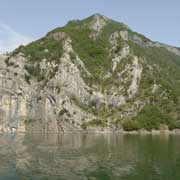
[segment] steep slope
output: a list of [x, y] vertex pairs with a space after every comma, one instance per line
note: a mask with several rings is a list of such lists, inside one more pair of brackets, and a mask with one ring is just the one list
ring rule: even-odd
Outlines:
[[18, 123], [24, 121], [28, 124], [38, 124], [46, 130], [59, 131], [63, 129], [68, 130], [92, 129], [103, 128], [118, 129], [122, 127], [127, 130], [148, 129], [171, 128], [169, 129], [179, 128], [180, 112], [180, 51], [178, 48], [151, 41], [147, 38], [133, 31], [123, 23], [119, 23], [99, 14], [96, 14], [86, 19], [70, 21], [66, 26], [58, 28], [48, 33], [45, 37], [26, 46], [21, 46], [11, 53], [5, 56], [1, 56], [0, 67], [0, 72], [1, 76], [0, 81], [0, 108], [1, 118], [0, 122], [3, 127], [18, 127]]

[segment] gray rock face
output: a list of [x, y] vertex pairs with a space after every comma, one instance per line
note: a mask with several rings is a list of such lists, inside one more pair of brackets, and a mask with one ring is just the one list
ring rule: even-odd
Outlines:
[[[36, 82], [36, 80], [31, 80], [29, 85], [25, 79], [26, 70], [24, 68], [25, 63], [28, 60], [22, 56], [24, 55], [17, 55], [12, 57], [8, 57], [2, 56], [0, 59], [1, 64], [0, 75], [0, 108], [1, 118], [0, 123], [2, 128], [6, 127], [10, 129], [12, 127], [17, 129], [19, 120], [43, 120], [42, 124], [48, 129], [51, 128], [51, 130], [57, 131], [59, 123], [63, 122], [65, 130], [68, 123], [73, 124], [76, 129], [80, 128], [81, 124], [89, 120], [95, 119], [94, 115], [89, 113], [85, 112], [73, 102], [73, 98], [82, 103], [88, 104], [89, 98], [90, 100], [90, 95], [88, 91], [89, 87], [85, 83], [81, 76], [77, 65], [72, 62], [69, 55], [73, 50], [71, 44], [71, 39], [67, 37], [62, 34], [57, 34], [53, 37], [57, 40], [61, 40], [60, 39], [65, 37], [63, 46], [64, 50], [64, 53], [61, 58], [61, 62], [58, 66], [58, 70], [53, 78], [49, 80], [45, 87], [41, 87], [40, 83]], [[42, 71], [56, 65], [46, 63], [45, 59], [40, 65]], [[77, 64], [81, 66], [85, 73], [90, 74], [86, 69], [79, 57], [77, 55]]]
[[91, 23], [90, 24], [90, 28], [91, 28], [96, 31], [99, 32], [101, 31], [106, 24], [106, 23], [108, 20], [109, 19], [104, 16], [97, 14], [95, 14]]
[[32, 82], [32, 86], [29, 85], [25, 80], [25, 74], [24, 65], [27, 59], [20, 55], [18, 55], [14, 57], [5, 57], [7, 58], [1, 57], [0, 60], [1, 64], [0, 75], [0, 107], [2, 114], [2, 118], [6, 120], [2, 126], [6, 128], [17, 128], [18, 126], [19, 119], [29, 118], [34, 117], [38, 117], [40, 112], [36, 112], [37, 106], [39, 106], [37, 103], [37, 88]]

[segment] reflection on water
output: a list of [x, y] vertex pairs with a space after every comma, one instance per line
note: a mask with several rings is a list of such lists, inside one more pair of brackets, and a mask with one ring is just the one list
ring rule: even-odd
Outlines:
[[15, 137], [7, 134], [0, 135], [0, 180], [56, 180], [54, 179], [63, 180], [122, 180], [180, 180], [180, 136], [168, 136], [164, 135], [160, 136], [152, 136], [150, 135], [144, 136], [109, 134], [65, 134], [61, 135], [55, 134], [30, 134], [19, 134]]

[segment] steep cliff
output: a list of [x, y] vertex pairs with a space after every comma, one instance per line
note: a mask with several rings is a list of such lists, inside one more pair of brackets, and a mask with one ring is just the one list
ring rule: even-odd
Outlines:
[[21, 46], [9, 54], [0, 56], [0, 124], [3, 129], [10, 128], [8, 129], [17, 128], [22, 124], [30, 124], [35, 127], [39, 126], [46, 131], [74, 131], [84, 129], [118, 129], [123, 128], [127, 130], [169, 128], [179, 128], [180, 112], [180, 49], [152, 41], [142, 35], [132, 31], [129, 27], [124, 24], [113, 21], [102, 15], [96, 14], [86, 19], [70, 21], [66, 26], [58, 28], [50, 32], [44, 37], [26, 46]]

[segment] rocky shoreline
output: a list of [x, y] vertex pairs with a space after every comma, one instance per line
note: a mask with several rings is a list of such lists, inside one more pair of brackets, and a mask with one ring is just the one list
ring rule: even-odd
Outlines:
[[179, 134], [180, 136], [180, 129], [166, 130], [148, 130], [150, 131], [143, 129], [140, 130], [126, 131], [122, 129], [118, 129], [104, 128], [99, 128], [95, 127], [97, 128], [93, 128], [87, 129], [88, 134], [89, 132], [92, 133], [117, 133], [124, 134], [139, 135], [154, 135], [169, 134]]
[[[106, 134], [110, 133], [108, 134], [117, 133], [115, 134], [129, 135], [180, 135], [180, 129], [166, 130], [148, 130], [150, 131], [143, 129], [140, 130], [126, 131], [122, 129], [113, 128], [105, 127], [89, 127], [85, 130], [70, 131], [60, 132], [59, 132], [55, 130], [48, 131], [38, 130], [27, 130], [25, 126], [24, 125], [20, 125], [16, 132], [19, 133], [24, 133], [28, 132], [37, 133], [43, 133], [41, 132], [48, 133], [82, 133], [93, 133]], [[0, 133], [6, 132], [4, 133], [9, 133], [12, 132], [8, 129], [4, 129], [3, 131], [0, 127]]]

